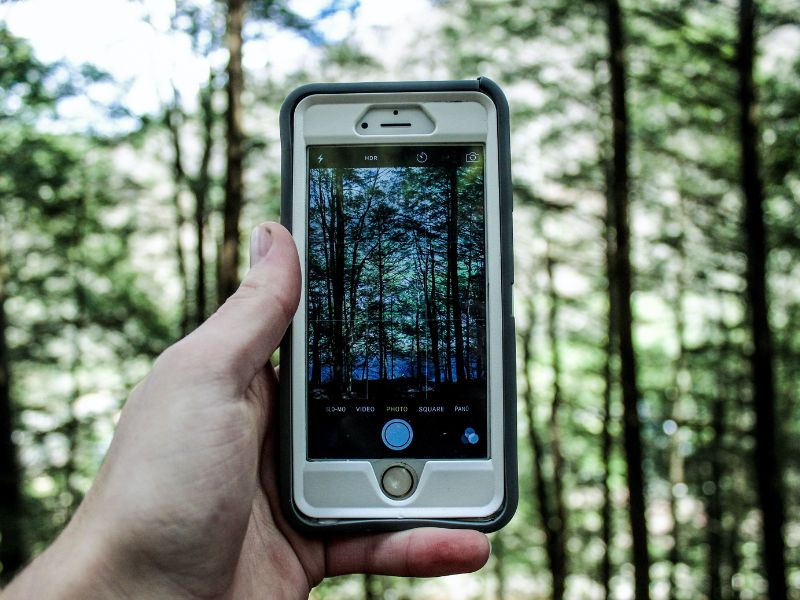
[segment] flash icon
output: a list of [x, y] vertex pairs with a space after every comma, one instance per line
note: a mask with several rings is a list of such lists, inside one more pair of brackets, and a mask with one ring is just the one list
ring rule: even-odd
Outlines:
[[317, 162], [321, 164], [321, 163], [323, 160], [324, 156], [321, 154], [320, 154], [317, 159]]

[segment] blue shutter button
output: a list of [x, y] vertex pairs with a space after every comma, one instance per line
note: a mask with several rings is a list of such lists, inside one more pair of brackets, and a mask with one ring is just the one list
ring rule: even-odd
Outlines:
[[394, 419], [387, 422], [383, 427], [381, 435], [383, 443], [390, 449], [395, 450], [403, 450], [409, 446], [413, 438], [413, 431], [410, 425], [407, 421], [400, 419]]

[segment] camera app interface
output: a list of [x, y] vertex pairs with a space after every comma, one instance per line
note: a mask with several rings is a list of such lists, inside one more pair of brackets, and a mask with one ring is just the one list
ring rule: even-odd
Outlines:
[[487, 387], [485, 299], [484, 147], [476, 145], [442, 146], [321, 146], [309, 148], [309, 189], [307, 267], [307, 368], [308, 456], [312, 459], [400, 458], [487, 458]]

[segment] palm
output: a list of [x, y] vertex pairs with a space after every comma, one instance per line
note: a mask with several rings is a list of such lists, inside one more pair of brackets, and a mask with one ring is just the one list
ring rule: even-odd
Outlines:
[[265, 432], [259, 470], [260, 482], [255, 492], [246, 532], [241, 544], [241, 552], [230, 590], [230, 597], [241, 598], [259, 597], [268, 589], [272, 597], [299, 598], [307, 596], [309, 590], [325, 576], [325, 550], [323, 541], [306, 538], [292, 529], [283, 517], [279, 504], [277, 473], [272, 451], [274, 444], [274, 421], [271, 417], [275, 398], [275, 375], [269, 365], [266, 370], [259, 373], [247, 392], [248, 400], [268, 407], [267, 428]]

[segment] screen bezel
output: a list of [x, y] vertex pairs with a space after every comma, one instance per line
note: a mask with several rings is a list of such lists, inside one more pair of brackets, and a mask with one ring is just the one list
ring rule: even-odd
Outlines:
[[[307, 191], [307, 147], [311, 145], [347, 145], [482, 144], [486, 147], [485, 168], [486, 236], [488, 407], [489, 458], [457, 460], [427, 459], [408, 461], [420, 476], [417, 489], [410, 497], [400, 500], [389, 500], [379, 489], [378, 477], [388, 460], [307, 460], [305, 435], [307, 368], [306, 318], [302, 310], [296, 315], [292, 331], [292, 397], [296, 399], [291, 406], [292, 480], [293, 500], [301, 512], [312, 518], [484, 518], [496, 513], [504, 499], [504, 467], [503, 434], [504, 407], [502, 339], [499, 173], [496, 108], [490, 98], [480, 92], [408, 92], [397, 94], [352, 94], [308, 96], [296, 106], [294, 115], [293, 180], [293, 228], [303, 272], [306, 267]], [[416, 103], [435, 121], [436, 129], [432, 134], [410, 135], [360, 136], [355, 125], [366, 110], [376, 106], [401, 103]], [[300, 306], [306, 307], [306, 297], [303, 289]]]

